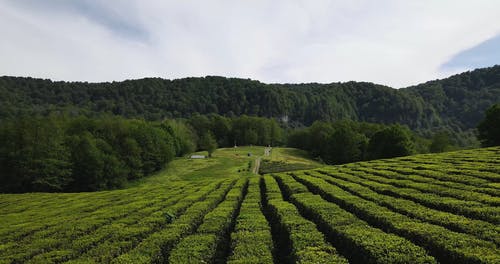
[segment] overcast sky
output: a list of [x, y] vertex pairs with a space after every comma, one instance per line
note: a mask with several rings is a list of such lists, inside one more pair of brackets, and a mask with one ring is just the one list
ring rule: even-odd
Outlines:
[[341, 1], [303, 0], [198, 0], [158, 1], [145, 0], [0, 0], [0, 75], [29, 76], [62, 80], [107, 81], [150, 77], [177, 78], [196, 76], [216, 75], [256, 79], [265, 82], [293, 83], [306, 82], [368, 81], [398, 87], [403, 87], [461, 72], [470, 69], [500, 64], [500, 0], [345, 0]]

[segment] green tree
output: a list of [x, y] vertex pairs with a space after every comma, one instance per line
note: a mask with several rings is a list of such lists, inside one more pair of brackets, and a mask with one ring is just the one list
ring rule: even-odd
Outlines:
[[167, 129], [171, 134], [174, 138], [176, 149], [176, 156], [182, 156], [186, 154], [194, 152], [196, 150], [197, 140], [197, 136], [192, 127], [188, 125], [184, 122], [180, 120], [170, 120], [162, 122], [162, 127], [167, 127]]
[[495, 104], [486, 111], [485, 116], [478, 126], [478, 137], [481, 142], [482, 146], [487, 147], [492, 146], [496, 146], [500, 145], [500, 104]]
[[328, 163], [335, 164], [339, 164], [351, 162], [359, 161], [363, 160], [368, 140], [365, 136], [352, 130], [351, 128], [343, 127], [336, 130], [330, 137], [326, 145], [328, 146], [327, 156], [324, 160]]
[[244, 132], [244, 143], [248, 145], [254, 145], [258, 143], [259, 136], [255, 130], [253, 129], [249, 129]]
[[311, 150], [310, 147], [310, 136], [309, 129], [305, 128], [301, 128], [303, 129], [296, 129], [291, 131], [288, 135], [287, 141], [287, 145], [290, 147], [299, 148], [305, 150]]
[[118, 187], [123, 185], [126, 181], [144, 176], [159, 170], [177, 154], [181, 154], [186, 149], [191, 148], [182, 145], [189, 145], [194, 151], [194, 143], [190, 137], [185, 135], [190, 130], [184, 126], [180, 129], [175, 130], [167, 125], [137, 120], [128, 120], [117, 117], [107, 116], [96, 118], [79, 117], [73, 118], [52, 115], [48, 117], [25, 117], [14, 120], [1, 120], [0, 125], [0, 191], [11, 192], [46, 191], [93, 191]]
[[54, 118], [25, 117], [14, 120], [4, 120], [0, 128], [0, 189], [4, 191], [18, 192], [37, 191], [62, 191], [71, 181], [71, 166], [67, 149], [65, 145], [65, 138], [64, 131], [60, 123]]
[[313, 156], [326, 157], [328, 151], [328, 147], [326, 143], [330, 137], [334, 130], [331, 123], [321, 122], [318, 121], [313, 123], [309, 130], [310, 142], [309, 140], [311, 153]]
[[211, 115], [211, 121], [212, 125], [211, 126], [213, 134], [219, 146], [230, 146], [232, 142], [230, 142], [231, 123], [229, 119], [218, 115], [213, 114], [215, 115]]
[[43, 120], [37, 119], [36, 131], [36, 135], [33, 139], [33, 156], [29, 157], [31, 165], [31, 168], [26, 173], [30, 175], [31, 181], [32, 191], [63, 191], [71, 181], [71, 166], [69, 154], [65, 141], [65, 135], [60, 123], [54, 118]]
[[206, 150], [208, 152], [208, 156], [211, 157], [213, 152], [214, 152], [217, 147], [217, 143], [214, 137], [210, 132], [205, 132], [207, 133], [203, 134], [199, 141], [200, 147], [202, 150]]
[[104, 189], [106, 185], [103, 172], [104, 162], [103, 154], [97, 146], [96, 139], [90, 132], [86, 131], [80, 135], [74, 136], [69, 139], [71, 147], [71, 156], [73, 167], [73, 177], [74, 181], [72, 183], [71, 189], [75, 191], [94, 191]]
[[435, 134], [432, 139], [431, 143], [429, 147], [429, 151], [433, 153], [436, 153], [448, 151], [451, 147], [451, 142], [450, 137], [448, 132], [444, 131], [440, 131]]
[[284, 143], [284, 134], [283, 130], [276, 121], [277, 120], [272, 119], [271, 121], [270, 119], [271, 133], [271, 145], [274, 146], [278, 146]]
[[369, 154], [372, 159], [389, 158], [410, 155], [414, 153], [414, 144], [411, 138], [411, 133], [408, 128], [404, 127], [400, 125], [392, 125], [374, 134], [370, 141], [368, 146], [368, 150]]
[[143, 165], [141, 158], [142, 152], [141, 148], [135, 139], [131, 137], [127, 137], [122, 144], [121, 148], [125, 154], [123, 159], [128, 168], [128, 179], [132, 179], [141, 178], [144, 174], [141, 169]]
[[168, 133], [161, 129], [150, 125], [146, 122], [142, 121], [137, 123], [133, 133], [135, 139], [141, 147], [142, 151], [143, 171], [146, 175], [151, 173], [160, 169], [175, 156], [175, 150], [173, 144], [173, 138]]
[[101, 158], [103, 162], [102, 171], [102, 184], [99, 189], [109, 189], [113, 188], [122, 187], [126, 183], [129, 170], [126, 166], [123, 160], [119, 158], [117, 154], [113, 148], [109, 143], [102, 139], [96, 139], [96, 145], [99, 150], [101, 154]]
[[210, 131], [211, 125], [211, 123], [207, 116], [203, 115], [195, 114], [189, 119], [189, 123], [194, 129], [198, 135], [202, 135], [207, 132]]

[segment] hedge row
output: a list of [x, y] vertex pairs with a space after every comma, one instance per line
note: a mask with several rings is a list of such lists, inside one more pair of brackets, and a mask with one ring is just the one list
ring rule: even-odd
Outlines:
[[[131, 250], [123, 253], [115, 259], [110, 263], [160, 263], [167, 260], [171, 249], [185, 236], [193, 233], [203, 220], [204, 215], [209, 212], [221, 202], [234, 184], [234, 181], [224, 181], [215, 191], [209, 192], [199, 192], [184, 200], [170, 208], [170, 212], [174, 215], [173, 221], [162, 229], [154, 233], [143, 240], [135, 247]], [[180, 214], [176, 212], [184, 212]]]
[[[388, 159], [366, 162], [360, 165], [367, 165], [370, 167], [374, 165], [389, 165], [397, 169], [406, 168], [408, 173], [414, 170], [422, 169], [444, 173], [459, 177], [456, 179], [446, 177], [451, 181], [461, 181], [466, 184], [469, 179], [472, 184], [486, 181], [500, 183], [500, 161], [497, 157], [499, 156], [498, 152], [481, 149], [476, 149], [470, 152], [463, 151], [450, 153], [437, 154], [419, 155], [393, 159]], [[357, 164], [352, 164], [348, 166], [357, 166]], [[436, 176], [443, 176], [447, 176], [438, 174]]]
[[444, 186], [430, 182], [415, 182], [407, 176], [376, 169], [359, 167], [349, 170], [354, 173], [360, 173], [371, 175], [369, 179], [379, 182], [392, 185], [397, 187], [410, 188], [425, 192], [432, 193], [442, 196], [447, 196], [465, 200], [480, 202], [487, 205], [496, 206], [500, 205], [500, 197], [492, 196], [488, 194], [468, 190], [452, 188], [454, 187], [449, 184]]
[[295, 175], [295, 177], [315, 192], [320, 194], [326, 199], [340, 205], [345, 208], [354, 213], [359, 217], [368, 221], [373, 225], [381, 228], [386, 231], [395, 233], [412, 241], [430, 251], [437, 259], [441, 263], [496, 263], [500, 253], [494, 243], [481, 240], [469, 235], [451, 231], [439, 226], [422, 222], [392, 211], [385, 207], [380, 206], [373, 202], [365, 200], [349, 193], [336, 186], [329, 184], [323, 180], [309, 176], [303, 175]]
[[[165, 224], [164, 211], [170, 206], [180, 201], [186, 195], [183, 194], [164, 201], [152, 200], [153, 203], [137, 211], [131, 212], [126, 216], [118, 219], [110, 218], [108, 223], [95, 229], [94, 231], [84, 230], [83, 225], [79, 225], [79, 233], [87, 232], [84, 234], [73, 234], [75, 235], [62, 234], [59, 240], [63, 247], [54, 248], [50, 251], [37, 256], [32, 259], [36, 262], [44, 262], [49, 260], [55, 262], [91, 256], [101, 256], [108, 261], [115, 255], [136, 245], [143, 239], [160, 228]], [[87, 224], [93, 222], [86, 219]], [[120, 211], [124, 214], [128, 211]], [[70, 229], [71, 224], [67, 224]]]
[[[139, 217], [145, 218], [152, 215], [150, 207], [171, 205], [180, 199], [185, 191], [184, 185], [180, 185], [180, 189], [160, 196], [158, 190], [152, 190], [150, 193], [115, 203], [116, 196], [97, 195], [102, 199], [86, 201], [82, 198], [82, 203], [70, 203], [64, 212], [54, 209], [57, 213], [47, 210], [47, 214], [41, 214], [34, 220], [44, 224], [34, 229], [29, 228], [29, 223], [7, 225], [5, 230], [12, 230], [11, 234], [4, 236], [7, 242], [3, 242], [2, 255], [14, 262], [23, 262], [30, 259], [39, 260], [56, 261], [69, 259], [78, 254], [84, 253], [98, 243], [110, 238], [115, 230], [123, 230], [123, 225], [118, 221], [125, 221]], [[8, 215], [4, 217], [8, 221], [16, 218]], [[26, 214], [18, 217], [26, 218]], [[47, 220], [38, 219], [43, 217]]]
[[[32, 197], [27, 200], [22, 198], [19, 202], [15, 201], [21, 196], [17, 194], [5, 194], [1, 197], [9, 202], [9, 206], [2, 209], [2, 221], [5, 225], [0, 226], [0, 243], [8, 241], [14, 241], [34, 234], [39, 231], [55, 227], [57, 229], [59, 225], [68, 222], [73, 222], [96, 214], [96, 212], [106, 212], [111, 207], [120, 208], [140, 201], [144, 198], [153, 199], [157, 198], [166, 199], [173, 195], [176, 195], [177, 191], [167, 192], [158, 188], [152, 188], [145, 194], [141, 188], [136, 188], [125, 191], [103, 192], [94, 193], [62, 194], [49, 194], [51, 196], [45, 197], [47, 194], [32, 194], [43, 196], [38, 198]], [[169, 184], [169, 189], [178, 190], [182, 190], [186, 188], [187, 184], [183, 183]], [[46, 210], [38, 210], [34, 211], [35, 208], [45, 208]], [[28, 194], [24, 194], [20, 197], [32, 196]]]
[[[500, 190], [494, 188], [488, 187], [489, 182], [484, 179], [485, 183], [478, 183], [478, 178], [462, 175], [449, 175], [444, 172], [426, 169], [411, 169], [404, 167], [403, 168], [391, 167], [387, 165], [376, 165], [378, 166], [350, 168], [354, 170], [359, 170], [376, 175], [384, 176], [396, 179], [400, 179], [411, 180], [415, 182], [433, 184], [443, 186], [450, 188], [485, 194], [496, 196], [500, 196]], [[453, 180], [447, 180], [450, 178], [462, 178], [463, 181], [458, 182]]]
[[293, 204], [297, 206], [303, 215], [307, 215], [320, 227], [321, 231], [331, 239], [335, 247], [352, 262], [357, 263], [436, 263], [435, 259], [427, 254], [425, 250], [413, 244], [409, 241], [396, 235], [386, 233], [379, 229], [371, 227], [368, 223], [358, 218], [354, 215], [344, 210], [337, 205], [326, 201], [319, 196], [315, 195], [308, 191], [300, 192], [289, 192], [292, 190], [300, 190], [295, 186], [302, 185], [291, 177], [283, 174], [277, 174], [275, 177], [283, 188], [288, 194]]
[[265, 217], [262, 212], [260, 202], [261, 198], [259, 184], [259, 177], [253, 177], [249, 179], [248, 192], [243, 202], [238, 216], [236, 220], [235, 230], [231, 235], [231, 253], [227, 263], [235, 264], [240, 263], [259, 263], [264, 264], [269, 263], [273, 263], [273, 242], [270, 227]]
[[418, 175], [431, 181], [437, 182], [435, 181], [443, 182], [465, 184], [463, 185], [479, 188], [486, 187], [490, 181], [480, 178], [470, 176], [462, 174], [457, 174], [451, 173], [448, 169], [441, 166], [424, 164], [416, 164], [418, 165], [401, 163], [391, 164], [370, 164], [369, 168], [380, 169], [384, 169], [402, 175]]
[[265, 195], [267, 201], [266, 206], [266, 210], [270, 212], [273, 225], [277, 226], [278, 236], [286, 242], [282, 243], [290, 247], [291, 257], [290, 262], [295, 263], [348, 263], [348, 261], [337, 253], [335, 248], [330, 245], [326, 242], [323, 234], [318, 231], [314, 223], [302, 217], [294, 205], [283, 200], [279, 187], [275, 180], [270, 176], [264, 176], [262, 180], [263, 185], [266, 190]]
[[240, 179], [226, 196], [224, 201], [219, 204], [214, 210], [205, 215], [203, 222], [198, 228], [195, 234], [190, 235], [181, 240], [177, 246], [173, 249], [169, 259], [169, 263], [213, 263], [217, 258], [217, 262], [222, 262], [225, 255], [223, 243], [228, 243], [228, 236], [235, 219], [236, 215], [245, 193], [246, 193], [247, 179]]
[[[468, 201], [464, 201], [456, 198], [439, 196], [435, 194], [424, 193], [414, 189], [397, 187], [392, 185], [378, 182], [370, 180], [370, 175], [359, 172], [355, 173], [348, 170], [338, 170], [350, 175], [345, 179], [351, 181], [367, 187], [377, 192], [400, 198], [408, 199], [434, 209], [440, 210], [462, 215], [471, 218], [486, 221], [495, 224], [500, 224], [500, 207], [488, 207], [476, 202]], [[319, 172], [327, 174], [331, 173], [331, 170], [319, 170]]]
[[[359, 184], [340, 179], [337, 175], [341, 175], [341, 173], [332, 173], [332, 177], [321, 174], [312, 172], [305, 172], [306, 175], [320, 178], [345, 190], [364, 199], [369, 200], [394, 211], [417, 219], [441, 226], [454, 231], [470, 234], [484, 240], [491, 241], [498, 245], [500, 244], [500, 227], [483, 221], [471, 219], [458, 215], [429, 208], [408, 200], [400, 199], [378, 193], [370, 189]], [[345, 176], [341, 178], [349, 178]]]

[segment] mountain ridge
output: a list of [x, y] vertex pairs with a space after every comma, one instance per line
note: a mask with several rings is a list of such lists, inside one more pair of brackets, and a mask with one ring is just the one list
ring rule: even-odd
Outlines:
[[320, 82], [281, 82], [264, 82], [257, 79], [238, 77], [231, 77], [219, 75], [192, 76], [177, 78], [172, 78], [154, 77], [152, 76], [119, 80], [105, 81], [82, 81], [78, 80], [74, 81], [60, 80], [55, 80], [48, 78], [29, 76], [2, 75], [0, 78], [16, 78], [40, 80], [49, 81], [55, 83], [73, 83], [96, 84], [108, 84], [132, 81], [138, 81], [150, 79], [158, 79], [168, 81], [174, 81], [188, 79], [201, 79], [214, 77], [217, 78], [221, 78], [252, 81], [267, 85], [324, 85], [335, 84], [358, 83], [362, 83], [373, 84], [378, 86], [382, 86], [397, 90], [406, 89], [451, 78], [464, 74], [467, 74], [479, 70], [483, 70], [500, 67], [500, 64], [496, 64], [491, 66], [468, 70], [445, 77], [431, 80], [416, 84], [398, 88], [392, 87], [388, 85], [367, 81], [358, 81], [354, 80], [344, 81]]
[[400, 89], [368, 82], [337, 82], [325, 84], [313, 83], [287, 84], [267, 84], [256, 80], [215, 76], [191, 77], [170, 80], [159, 78], [147, 78], [114, 82], [104, 82], [98, 83], [54, 81], [29, 77], [0, 77], [0, 118], [13, 117], [26, 114], [39, 114], [46, 115], [52, 112], [67, 112], [73, 114], [97, 115], [107, 113], [133, 118], [144, 118], [150, 120], [189, 116], [195, 113], [214, 113], [227, 116], [250, 115], [279, 118], [288, 121], [291, 126], [309, 125], [316, 120], [333, 121], [347, 119], [358, 121], [384, 123], [400, 123], [422, 133], [444, 129], [456, 133], [473, 130], [482, 117], [485, 109], [495, 103], [500, 102], [500, 66], [496, 66], [474, 70]]

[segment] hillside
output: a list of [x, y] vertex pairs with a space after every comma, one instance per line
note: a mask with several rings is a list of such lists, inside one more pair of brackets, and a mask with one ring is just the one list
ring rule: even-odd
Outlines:
[[179, 158], [171, 162], [164, 171], [120, 190], [86, 193], [58, 193], [0, 194], [0, 263], [166, 263], [455, 263], [497, 263], [500, 258], [499, 244], [500, 202], [500, 147], [434, 154], [429, 154], [324, 167], [308, 170], [268, 174], [261, 176], [250, 173], [256, 159], [319, 166], [314, 162], [310, 161], [299, 151], [291, 149], [273, 149], [272, 155], [260, 157], [265, 152], [263, 147], [217, 149], [213, 158], [195, 160]]
[[53, 82], [49, 80], [15, 77], [0, 77], [0, 117], [18, 116], [24, 114], [45, 114], [56, 111], [61, 111], [76, 114], [95, 115], [99, 113], [110, 113], [127, 117], [143, 117], [150, 120], [160, 120], [166, 117], [184, 117], [196, 112], [204, 114], [213, 113], [229, 116], [252, 115], [281, 118], [288, 121], [291, 125], [309, 125], [316, 120], [333, 121], [343, 119], [381, 123], [390, 123], [399, 122], [423, 133], [428, 130], [447, 129], [456, 132], [465, 131], [475, 127], [482, 117], [486, 108], [500, 101], [500, 66], [496, 66], [456, 75], [446, 79], [433, 81], [400, 90], [371, 83], [357, 82], [322, 84], [313, 83], [303, 84], [266, 84], [251, 80], [210, 76], [202, 78], [188, 78], [172, 80], [153, 78], [107, 83], [63, 82]]

